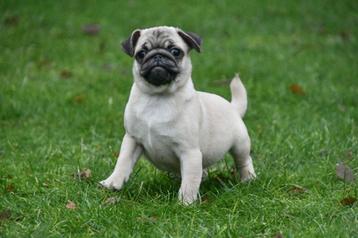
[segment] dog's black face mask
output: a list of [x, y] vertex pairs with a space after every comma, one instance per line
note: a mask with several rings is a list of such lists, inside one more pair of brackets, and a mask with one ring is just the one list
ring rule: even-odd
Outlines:
[[149, 51], [145, 45], [143, 48], [136, 53], [135, 57], [137, 61], [140, 65], [140, 73], [143, 78], [148, 82], [153, 85], [158, 86], [169, 83], [174, 80], [179, 72], [178, 64], [183, 55], [183, 51], [178, 48], [174, 48], [174, 47], [166, 49], [162, 48], [154, 48]]
[[[149, 83], [156, 86], [159, 86], [172, 83], [180, 72], [180, 68], [179, 66], [185, 54], [183, 50], [180, 47], [176, 46], [174, 40], [169, 37], [171, 36], [164, 31], [158, 30], [154, 30], [145, 42], [138, 46], [136, 52], [134, 49], [141, 34], [139, 30], [135, 30], [129, 39], [122, 43], [122, 45], [124, 50], [128, 55], [133, 56], [139, 65], [140, 71], [140, 75]], [[189, 50], [194, 48], [200, 53], [200, 47], [201, 39], [193, 33], [186, 33], [180, 30], [176, 33], [189, 45]]]

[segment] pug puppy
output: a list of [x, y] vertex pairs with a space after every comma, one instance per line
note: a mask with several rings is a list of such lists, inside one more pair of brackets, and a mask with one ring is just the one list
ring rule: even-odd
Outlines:
[[134, 166], [142, 154], [159, 169], [180, 175], [181, 179], [179, 198], [184, 204], [190, 204], [197, 200], [200, 184], [202, 179], [203, 169], [207, 168], [224, 157], [225, 153], [230, 152], [234, 160], [242, 181], [247, 181], [256, 177], [250, 153], [250, 139], [242, 118], [246, 112], [247, 104], [247, 98], [246, 91], [238, 76], [235, 76], [230, 85], [232, 97], [231, 103], [219, 96], [195, 90], [191, 76], [192, 66], [189, 54], [191, 50], [201, 51], [201, 38], [195, 33], [185, 32], [178, 28], [161, 26], [140, 30], [135, 30], [127, 40], [122, 43], [124, 52], [134, 58], [133, 71], [134, 81], [124, 115], [125, 134], [122, 143], [119, 156], [113, 172], [108, 178], [100, 183], [106, 188], [119, 190], [128, 179]]

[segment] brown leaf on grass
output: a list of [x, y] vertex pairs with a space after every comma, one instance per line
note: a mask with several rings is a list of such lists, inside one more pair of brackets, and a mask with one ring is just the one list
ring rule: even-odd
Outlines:
[[352, 206], [357, 200], [358, 199], [352, 196], [348, 196], [348, 197], [342, 199], [340, 202], [343, 206]]
[[293, 195], [300, 195], [306, 193], [308, 190], [305, 188], [298, 185], [293, 185], [293, 186], [289, 188], [288, 192]]
[[90, 36], [94, 36], [98, 34], [99, 33], [101, 29], [100, 25], [96, 24], [89, 24], [82, 27], [82, 32], [85, 34]]
[[91, 170], [90, 169], [86, 169], [82, 171], [80, 175], [82, 176], [80, 177], [86, 178], [90, 178], [91, 176]]
[[281, 235], [283, 234], [279, 232], [275, 234], [274, 238], [282, 238], [285, 236]]
[[107, 205], [113, 205], [119, 202], [120, 198], [118, 197], [110, 197], [108, 198], [103, 202]]
[[11, 212], [9, 209], [4, 209], [6, 210], [2, 210], [0, 213], [0, 221], [9, 219], [10, 218], [12, 213]]
[[351, 37], [351, 36], [350, 32], [346, 31], [341, 31], [339, 34], [342, 39], [343, 40], [345, 41], [349, 41]]
[[4, 19], [4, 25], [9, 26], [17, 26], [19, 22], [20, 19], [19, 16], [13, 15], [14, 16], [9, 16]]
[[68, 201], [67, 205], [66, 203], [66, 208], [72, 210], [76, 209], [76, 205], [73, 201], [69, 200]]
[[298, 84], [291, 84], [289, 88], [292, 93], [297, 95], [301, 95], [301, 96], [305, 95], [305, 93], [301, 86]]
[[351, 168], [350, 168], [343, 163], [342, 162], [337, 164], [336, 165], [336, 176], [340, 179], [346, 182], [354, 182], [355, 178], [355, 177]]
[[81, 170], [83, 171], [79, 171], [73, 175], [76, 176], [74, 177], [81, 179], [89, 179], [92, 175], [91, 170], [86, 168], [86, 169]]
[[52, 62], [48, 59], [43, 59], [37, 62], [37, 67], [40, 69], [46, 68], [50, 68], [52, 64]]
[[8, 184], [6, 187], [6, 191], [9, 192], [14, 192], [15, 190], [15, 185], [12, 183]]
[[77, 95], [73, 97], [72, 101], [77, 104], [82, 104], [85, 100], [86, 96], [85, 98], [85, 95]]
[[63, 69], [60, 73], [60, 77], [63, 79], [67, 79], [71, 77], [72, 77], [73, 73], [72, 75], [72, 72], [66, 69]]

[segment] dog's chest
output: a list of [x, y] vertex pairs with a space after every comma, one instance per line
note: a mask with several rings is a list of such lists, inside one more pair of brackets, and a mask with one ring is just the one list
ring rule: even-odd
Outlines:
[[134, 104], [129, 104], [126, 110], [125, 120], [125, 124], [127, 132], [136, 139], [139, 143], [143, 145], [147, 156], [158, 168], [166, 170], [174, 170], [170, 167], [178, 167], [179, 163], [173, 150], [175, 146], [178, 135], [176, 128], [176, 122], [178, 118], [178, 111], [176, 110], [175, 101], [168, 99], [169, 100], [155, 99], [139, 100]]

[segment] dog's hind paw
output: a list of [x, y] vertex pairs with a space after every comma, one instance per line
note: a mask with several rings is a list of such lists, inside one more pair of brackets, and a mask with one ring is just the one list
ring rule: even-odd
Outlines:
[[252, 180], [256, 178], [257, 177], [255, 173], [254, 169], [251, 163], [250, 164], [244, 167], [240, 168], [240, 178], [241, 182], [247, 182]]
[[248, 182], [255, 179], [257, 177], [256, 174], [251, 174], [251, 173], [244, 176], [241, 176], [240, 180], [242, 181], [240, 182]]

